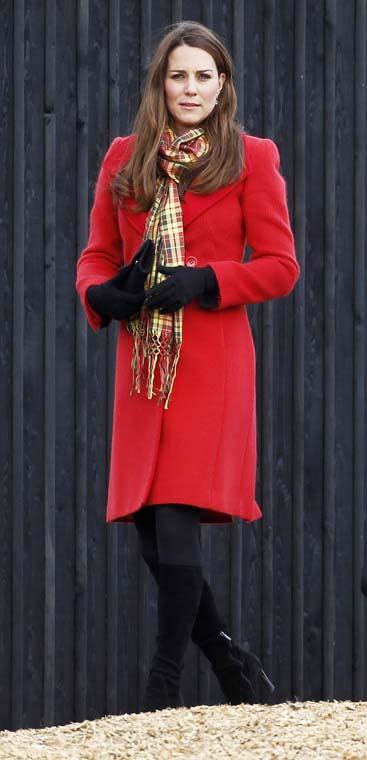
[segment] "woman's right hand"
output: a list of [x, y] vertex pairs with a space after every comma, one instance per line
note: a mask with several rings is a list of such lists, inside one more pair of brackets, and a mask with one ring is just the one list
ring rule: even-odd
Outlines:
[[106, 327], [106, 320], [114, 319], [119, 320], [125, 319], [139, 313], [145, 297], [144, 285], [147, 276], [151, 269], [154, 251], [154, 243], [150, 240], [146, 240], [134, 257], [130, 264], [122, 267], [116, 276], [101, 284], [89, 286], [87, 290], [87, 298], [91, 308], [103, 318]]

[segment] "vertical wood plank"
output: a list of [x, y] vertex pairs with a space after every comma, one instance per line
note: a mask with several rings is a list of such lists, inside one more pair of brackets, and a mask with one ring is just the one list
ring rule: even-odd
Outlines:
[[12, 387], [13, 391], [12, 406], [12, 593], [12, 690], [11, 698], [12, 708], [12, 730], [23, 726], [23, 695], [24, 673], [23, 655], [24, 639], [24, 601], [23, 570], [24, 537], [23, 518], [23, 465], [24, 447], [23, 443], [24, 407], [23, 382], [24, 374], [24, 202], [25, 147], [24, 142], [25, 119], [24, 96], [24, 0], [18, 0], [14, 5], [14, 48], [13, 71], [14, 101], [14, 152], [13, 203], [16, 213], [14, 217], [13, 236], [14, 243], [13, 260], [13, 370]]
[[55, 618], [55, 718], [58, 723], [68, 723], [74, 719], [75, 671], [75, 598], [76, 594], [75, 541], [75, 487], [76, 481], [75, 458], [75, 413], [76, 353], [75, 348], [76, 332], [75, 325], [76, 305], [75, 276], [77, 252], [77, 175], [77, 84], [76, 80], [77, 4], [56, 4], [56, 78], [57, 96], [55, 100], [56, 135], [56, 213], [55, 322], [56, 360], [55, 394], [56, 444], [55, 489], [56, 508], [55, 513], [55, 573], [56, 595]]
[[140, 11], [140, 96], [142, 96], [144, 89], [146, 79], [146, 75], [151, 57], [152, 53], [152, 0], [140, 0], [141, 4]]
[[325, 242], [324, 321], [325, 340], [324, 349], [324, 465], [323, 562], [323, 699], [331, 699], [334, 692], [334, 647], [335, 625], [335, 580], [334, 576], [335, 514], [335, 225], [336, 213], [335, 190], [335, 71], [336, 36], [336, 0], [325, 0], [325, 128], [327, 136], [325, 143], [325, 222], [324, 230]]
[[244, 37], [245, 13], [245, 8], [244, 3], [239, 0], [234, 0], [233, 9], [233, 57], [235, 73], [235, 85], [237, 96], [237, 117], [242, 125], [244, 119]]
[[0, 145], [8, 148], [0, 151], [0, 175], [3, 179], [0, 188], [0, 301], [2, 328], [0, 334], [0, 415], [2, 422], [2, 434], [0, 438], [0, 538], [2, 549], [0, 555], [0, 635], [1, 645], [0, 668], [0, 730], [11, 727], [11, 695], [12, 673], [11, 648], [12, 636], [12, 605], [11, 588], [12, 566], [12, 466], [11, 457], [12, 435], [12, 358], [13, 294], [12, 290], [13, 270], [13, 193], [14, 169], [13, 165], [14, 133], [13, 107], [14, 99], [14, 80], [12, 76], [13, 46], [13, 30], [12, 3], [6, 0], [0, 4], [0, 47], [2, 54], [0, 65], [0, 111], [2, 115], [0, 123]]
[[201, 13], [202, 23], [212, 29], [214, 21], [214, 17], [213, 0], [201, 0]]
[[[75, 510], [75, 556], [76, 578], [75, 620], [75, 720], [83, 720], [87, 713], [87, 686], [88, 682], [87, 661], [87, 646], [88, 642], [87, 619], [88, 588], [87, 531], [87, 325], [83, 308], [78, 300], [76, 316], [76, 355], [75, 359], [76, 375], [76, 427], [75, 442], [76, 448], [75, 461], [76, 483], [75, 495], [76, 499]], [[79, 0], [77, 21], [77, 118], [78, 128], [77, 151], [77, 251], [81, 250], [87, 238], [88, 230], [88, 41], [89, 7], [88, 0]]]
[[367, 544], [365, 529], [366, 478], [366, 450], [363, 411], [366, 407], [366, 286], [366, 265], [365, 261], [366, 241], [366, 227], [365, 223], [367, 207], [366, 196], [366, 92], [366, 60], [367, 20], [366, 3], [361, 0], [356, 0], [354, 24], [355, 42], [355, 83], [354, 182], [354, 234], [355, 242], [354, 265], [354, 336], [353, 347], [354, 355], [353, 378], [353, 420], [354, 434], [353, 447], [354, 459], [353, 482], [353, 665], [352, 678], [353, 700], [366, 700], [366, 659], [364, 642], [366, 638], [365, 605], [361, 592], [361, 569], [364, 558], [364, 548]]
[[122, 107], [120, 96], [120, 28], [121, 20], [120, 3], [116, 0], [111, 0], [109, 7], [108, 26], [108, 37], [109, 45], [108, 49], [109, 79], [109, 129], [111, 140], [115, 137], [119, 135], [120, 121], [120, 111]]
[[51, 0], [46, 6], [45, 29], [45, 128], [45, 173], [44, 196], [45, 220], [45, 362], [45, 393], [44, 397], [45, 439], [44, 506], [45, 512], [44, 538], [45, 542], [45, 598], [44, 621], [45, 649], [44, 674], [44, 725], [53, 725], [55, 721], [55, 526], [55, 469], [56, 421], [55, 416], [56, 396], [55, 392], [56, 378], [56, 200], [56, 121], [55, 106], [56, 84], [56, 15], [55, 0]]
[[24, 571], [24, 655], [28, 677], [24, 683], [24, 723], [31, 726], [43, 721], [44, 616], [45, 591], [44, 562], [44, 400], [44, 332], [45, 326], [44, 303], [44, 129], [44, 82], [45, 70], [44, 59], [45, 33], [43, 8], [31, 0], [27, 0], [24, 9], [24, 100], [25, 107], [24, 134], [25, 165], [24, 170], [24, 284], [24, 383], [23, 454], [24, 552], [23, 557]]
[[[87, 707], [89, 716], [96, 717], [105, 709], [106, 669], [106, 525], [105, 521], [106, 473], [106, 439], [107, 405], [106, 383], [107, 377], [107, 330], [102, 330], [96, 337], [88, 327], [87, 420], [88, 433], [87, 440], [87, 478], [88, 590], [88, 646], [87, 651], [88, 685]], [[89, 75], [88, 116], [89, 201], [89, 212], [93, 202], [97, 175], [109, 141], [109, 111], [108, 56], [108, 6], [95, 0], [90, 0], [89, 6], [88, 53]]]
[[172, 24], [178, 22], [182, 20], [183, 9], [182, 6], [182, 0], [171, 0], [171, 20]]
[[294, 166], [295, 189], [294, 204], [294, 232], [296, 251], [301, 270], [301, 276], [294, 294], [294, 331], [293, 400], [294, 422], [293, 475], [292, 568], [292, 693], [296, 700], [302, 700], [304, 696], [304, 532], [304, 433], [305, 427], [304, 410], [304, 381], [305, 369], [304, 354], [305, 332], [305, 279], [304, 274], [306, 263], [305, 255], [306, 237], [306, 94], [305, 86], [306, 72], [306, 43], [307, 13], [305, 0], [297, 0], [295, 7], [295, 40], [294, 45], [295, 63], [294, 80], [295, 104], [295, 125]]
[[[353, 492], [353, 296], [354, 256], [345, 256], [353, 236], [354, 201], [352, 192], [354, 169], [353, 155], [354, 145], [354, 88], [349, 85], [354, 78], [355, 60], [354, 20], [349, 8], [343, 4], [336, 5], [335, 105], [335, 255], [335, 476], [335, 540], [334, 551], [335, 619], [334, 654], [334, 696], [338, 699], [343, 694], [347, 698], [352, 699], [353, 635], [353, 602], [350, 585], [353, 574], [353, 525], [352, 512], [344, 508], [346, 504], [352, 504]], [[350, 184], [344, 181], [344, 176], [351, 176]]]
[[[316, 203], [307, 202], [307, 233], [304, 277], [305, 281], [305, 326], [306, 330], [304, 392], [305, 396], [304, 475], [304, 490], [305, 508], [304, 531], [305, 578], [304, 591], [305, 606], [304, 623], [305, 699], [322, 699], [322, 625], [321, 621], [322, 591], [320, 580], [322, 574], [323, 454], [323, 441], [322, 430], [324, 391], [324, 339], [323, 320], [324, 298], [322, 285], [324, 280], [324, 239], [322, 222], [324, 215], [324, 192], [318, 190]], [[314, 194], [315, 189], [324, 188], [324, 111], [317, 105], [324, 102], [324, 37], [323, 28], [324, 6], [323, 0], [313, 0], [312, 6], [308, 7], [306, 44], [307, 52], [307, 70], [311, 73], [306, 77], [307, 108], [307, 199]]]
[[119, 115], [122, 135], [128, 134], [131, 130], [140, 100], [140, 79], [141, 75], [140, 58], [140, 15], [139, 11], [140, 7], [138, 0], [133, 0], [135, 2], [120, 4], [120, 27], [119, 44], [120, 76], [120, 101], [121, 105]]

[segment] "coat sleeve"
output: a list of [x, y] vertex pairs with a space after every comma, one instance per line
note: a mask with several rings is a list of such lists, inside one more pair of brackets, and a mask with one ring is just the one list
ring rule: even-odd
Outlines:
[[300, 275], [300, 268], [296, 258], [293, 233], [291, 229], [287, 204], [286, 183], [279, 171], [280, 161], [279, 151], [275, 143], [267, 137], [259, 141], [252, 152], [242, 194], [241, 202], [246, 232], [246, 240], [252, 251], [248, 262], [244, 263], [226, 260], [209, 263], [216, 276], [218, 285], [218, 294], [215, 302], [207, 297], [201, 304], [205, 308], [223, 309], [228, 307], [265, 301], [287, 295], [291, 292]]
[[120, 235], [116, 210], [113, 201], [110, 186], [113, 173], [118, 170], [124, 150], [124, 145], [126, 138], [116, 137], [110, 146], [105, 156], [100, 169], [96, 185], [94, 201], [90, 216], [89, 233], [88, 241], [77, 262], [76, 289], [83, 305], [89, 323], [96, 333], [104, 325], [101, 316], [90, 307], [86, 294], [87, 290], [90, 285], [100, 284], [115, 275], [118, 271], [122, 263], [122, 241]]

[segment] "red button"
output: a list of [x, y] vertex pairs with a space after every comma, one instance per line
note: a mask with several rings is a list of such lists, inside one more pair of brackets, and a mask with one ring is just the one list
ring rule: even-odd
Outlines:
[[187, 266], [191, 267], [195, 267], [197, 264], [197, 260], [195, 257], [191, 256], [189, 258], [188, 256], [187, 263], [186, 261]]

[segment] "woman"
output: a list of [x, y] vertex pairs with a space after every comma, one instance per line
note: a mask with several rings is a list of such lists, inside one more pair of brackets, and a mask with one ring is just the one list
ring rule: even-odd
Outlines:
[[[116, 363], [115, 394], [107, 521], [135, 522], [143, 556], [158, 582], [158, 642], [146, 686], [143, 711], [183, 705], [179, 681], [190, 636], [210, 661], [227, 700], [233, 704], [256, 701], [256, 686], [261, 682], [268, 694], [274, 689], [256, 656], [234, 644], [217, 610], [209, 584], [203, 576], [199, 523], [232, 522], [235, 515], [250, 523], [263, 515], [255, 500], [256, 444], [255, 352], [246, 305], [290, 294], [300, 274], [287, 206], [285, 181], [279, 172], [280, 157], [274, 141], [244, 134], [235, 119], [236, 103], [231, 56], [214, 33], [196, 22], [181, 22], [170, 29], [155, 51], [132, 136], [115, 138], [104, 159], [97, 182], [88, 243], [77, 264], [77, 288], [90, 324], [96, 332], [115, 318], [120, 321]], [[245, 242], [253, 249], [250, 261], [242, 263]]]

